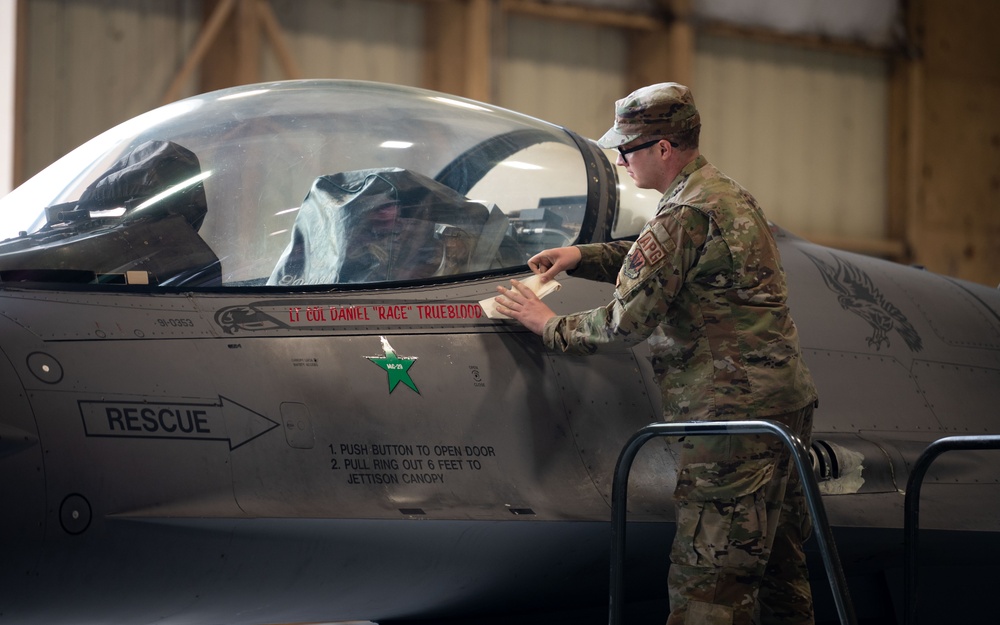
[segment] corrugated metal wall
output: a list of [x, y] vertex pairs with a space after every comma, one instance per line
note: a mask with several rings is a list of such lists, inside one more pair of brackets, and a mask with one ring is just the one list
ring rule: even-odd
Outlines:
[[697, 41], [694, 94], [703, 118], [702, 151], [718, 166], [747, 187], [761, 203], [770, 219], [793, 231], [827, 236], [878, 237], [885, 235], [887, 202], [888, 78], [885, 60], [725, 38], [701, 37]]
[[160, 105], [163, 94], [197, 36], [201, 25], [200, 0], [32, 0], [26, 3], [28, 26], [25, 85], [27, 98], [24, 114], [24, 166], [27, 173], [34, 173], [95, 135], [121, 122]]
[[[414, 86], [420, 86], [423, 53], [423, 4], [380, 0], [272, 0], [271, 4], [283, 27], [296, 62], [306, 77], [366, 80]], [[285, 80], [272, 50], [265, 44], [262, 51], [262, 76], [264, 80]]]
[[625, 85], [623, 71], [626, 55], [626, 32], [615, 29], [513, 15], [506, 20], [505, 52], [498, 61], [499, 71], [497, 104], [564, 126], [583, 136], [599, 139], [613, 120], [613, 102], [624, 95]]
[[[880, 237], [884, 232], [886, 204], [886, 69], [882, 60], [724, 38], [700, 37], [697, 46], [694, 92], [704, 118], [703, 153], [759, 197], [770, 217], [793, 231], [830, 236]], [[198, 34], [202, 11], [199, 0], [32, 0], [28, 3], [29, 43], [25, 156], [27, 171], [34, 172], [100, 131], [157, 105]], [[495, 61], [496, 104], [564, 125], [585, 136], [598, 137], [612, 121], [613, 100], [623, 96], [628, 32], [615, 29], [512, 15], [498, 25], [503, 32]], [[423, 4], [388, 0], [272, 0], [299, 67], [307, 77], [335, 77], [420, 85], [423, 57]], [[267, 44], [262, 50], [262, 76], [268, 80], [284, 78]]]

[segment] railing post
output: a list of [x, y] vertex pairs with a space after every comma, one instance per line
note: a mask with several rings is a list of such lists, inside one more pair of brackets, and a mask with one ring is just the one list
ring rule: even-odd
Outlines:
[[973, 450], [1000, 449], [1000, 436], [964, 436], [946, 437], [933, 442], [925, 449], [916, 462], [908, 477], [904, 500], [904, 625], [917, 625], [917, 600], [916, 593], [918, 582], [917, 556], [919, 528], [919, 498], [923, 479], [932, 462], [942, 453], [955, 450]]
[[621, 625], [624, 556], [627, 509], [627, 490], [629, 474], [633, 461], [640, 448], [651, 438], [659, 436], [722, 435], [733, 434], [776, 434], [791, 450], [791, 458], [799, 472], [821, 552], [841, 624], [856, 625], [855, 614], [828, 520], [821, 501], [817, 482], [813, 472], [808, 451], [802, 441], [791, 433], [785, 425], [770, 421], [728, 421], [724, 422], [700, 422], [654, 423], [641, 429], [633, 435], [620, 454], [614, 473], [612, 498], [611, 549], [611, 570], [609, 608], [609, 625]]

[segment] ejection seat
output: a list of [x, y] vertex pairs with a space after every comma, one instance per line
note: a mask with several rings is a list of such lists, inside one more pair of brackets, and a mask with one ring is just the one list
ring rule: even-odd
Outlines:
[[289, 243], [268, 280], [269, 285], [337, 284], [413, 280], [487, 270], [494, 266], [508, 228], [508, 218], [495, 206], [488, 208], [421, 174], [400, 168], [380, 168], [345, 172], [317, 177], [299, 209]]
[[134, 283], [167, 286], [213, 286], [221, 284], [221, 270], [218, 257], [198, 234], [208, 210], [201, 168], [197, 156], [190, 150], [170, 141], [150, 140], [131, 148], [87, 187], [79, 199], [46, 207], [46, 223], [37, 230], [0, 243], [0, 282], [49, 281], [92, 283]]

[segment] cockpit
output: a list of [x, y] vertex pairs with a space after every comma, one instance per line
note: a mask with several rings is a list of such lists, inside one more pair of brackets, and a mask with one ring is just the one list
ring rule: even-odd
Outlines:
[[0, 284], [140, 284], [161, 287], [288, 287], [399, 283], [445, 280], [507, 271], [524, 266], [529, 257], [547, 247], [625, 236], [645, 218], [618, 214], [620, 192], [613, 167], [594, 144], [562, 128], [503, 109], [419, 89], [353, 81], [294, 81], [241, 87], [189, 98], [160, 108], [110, 130], [78, 148], [0, 200]]

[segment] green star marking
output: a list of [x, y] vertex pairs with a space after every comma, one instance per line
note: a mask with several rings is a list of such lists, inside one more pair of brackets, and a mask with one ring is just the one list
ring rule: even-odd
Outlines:
[[409, 375], [408, 371], [416, 359], [416, 357], [407, 357], [399, 358], [386, 339], [382, 337], [384, 356], [365, 357], [388, 373], [389, 393], [393, 392], [397, 385], [401, 382], [419, 394], [419, 391]]

